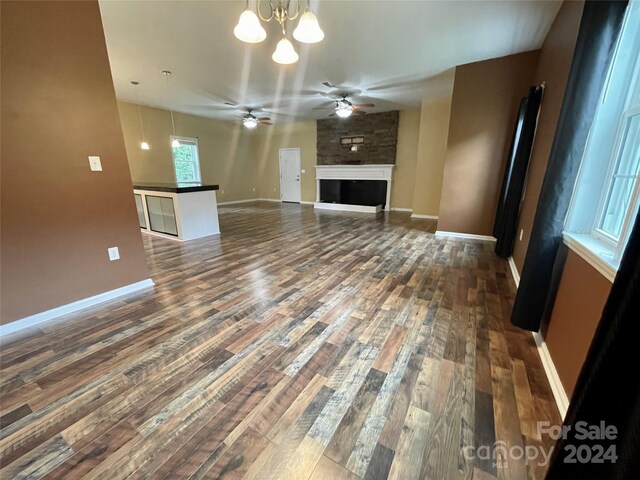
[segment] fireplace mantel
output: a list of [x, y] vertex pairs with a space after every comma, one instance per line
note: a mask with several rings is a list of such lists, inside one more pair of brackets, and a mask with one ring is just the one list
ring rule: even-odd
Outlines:
[[315, 207], [336, 210], [356, 211], [365, 212], [373, 212], [378, 211], [373, 207], [365, 207], [357, 205], [331, 204], [320, 203], [320, 180], [382, 180], [387, 182], [385, 211], [391, 209], [390, 201], [391, 196], [393, 164], [385, 164], [375, 165], [372, 164], [368, 165], [316, 165], [316, 200]]

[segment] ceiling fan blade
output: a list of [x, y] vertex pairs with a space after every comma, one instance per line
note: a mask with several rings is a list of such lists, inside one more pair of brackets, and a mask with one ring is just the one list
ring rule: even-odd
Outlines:
[[352, 106], [355, 108], [374, 108], [375, 106], [375, 104], [370, 103], [367, 103], [363, 104], [353, 104]]
[[260, 122], [261, 125], [273, 125], [273, 123], [271, 122]]
[[329, 88], [336, 88], [336, 86], [330, 82], [328, 81], [324, 82], [322, 82], [322, 86], [323, 85]]
[[234, 102], [226, 101], [225, 100], [224, 104], [229, 106], [236, 107], [238, 106], [238, 104]]
[[331, 117], [336, 116], [336, 115], [335, 111], [334, 113], [332, 113], [328, 116]]
[[263, 118], [258, 118], [258, 121], [261, 123], [266, 123], [270, 121], [272, 119], [269, 117], [261, 117]]
[[366, 115], [366, 112], [362, 111], [363, 110], [354, 109], [352, 112], [352, 114], [361, 115]]

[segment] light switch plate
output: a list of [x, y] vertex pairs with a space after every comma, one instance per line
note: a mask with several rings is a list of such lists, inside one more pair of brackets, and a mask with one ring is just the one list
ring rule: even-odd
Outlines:
[[119, 251], [118, 247], [109, 247], [108, 250], [109, 260], [112, 261], [119, 260], [120, 258]]
[[90, 170], [93, 171], [102, 171], [101, 161], [99, 156], [89, 156], [88, 158], [90, 166]]

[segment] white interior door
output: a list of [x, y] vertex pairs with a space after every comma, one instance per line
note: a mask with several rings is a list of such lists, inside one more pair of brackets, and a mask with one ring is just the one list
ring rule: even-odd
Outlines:
[[291, 202], [300, 203], [301, 199], [301, 194], [300, 175], [301, 171], [300, 156], [300, 148], [288, 148], [286, 149], [280, 149], [279, 153], [280, 175], [280, 184], [281, 200], [284, 202]]

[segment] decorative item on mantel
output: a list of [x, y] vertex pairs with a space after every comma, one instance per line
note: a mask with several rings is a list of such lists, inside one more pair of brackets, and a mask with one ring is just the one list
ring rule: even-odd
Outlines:
[[[267, 35], [259, 20], [268, 22], [274, 19], [280, 24], [282, 35], [272, 56], [273, 61], [280, 64], [292, 64], [297, 62], [299, 57], [293, 45], [286, 35], [286, 22], [295, 20], [300, 15], [300, 0], [257, 0], [255, 13], [249, 6], [249, 0], [247, 0], [245, 9], [240, 16], [238, 23], [234, 29], [234, 35], [240, 40], [247, 43], [259, 43], [265, 40]], [[317, 18], [310, 9], [310, 2], [307, 0], [307, 8], [301, 16], [297, 26], [293, 33], [293, 37], [299, 42], [312, 44], [322, 41], [324, 34], [319, 25]], [[267, 3], [269, 8], [269, 14], [263, 15], [261, 8], [262, 3]]]

